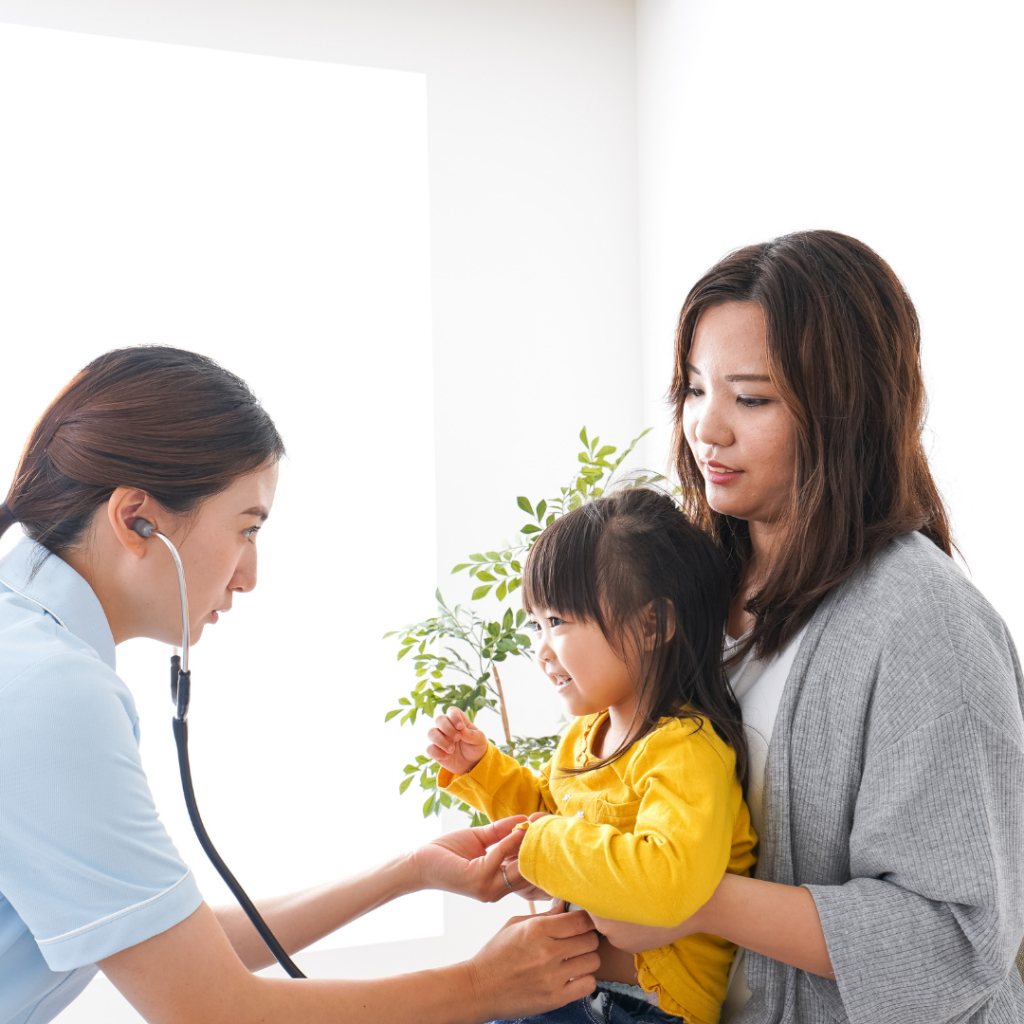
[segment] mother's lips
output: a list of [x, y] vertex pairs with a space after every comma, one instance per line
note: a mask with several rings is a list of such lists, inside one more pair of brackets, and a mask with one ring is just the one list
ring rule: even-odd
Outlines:
[[726, 483], [737, 478], [743, 471], [711, 462], [706, 462], [704, 465], [706, 479], [713, 483]]

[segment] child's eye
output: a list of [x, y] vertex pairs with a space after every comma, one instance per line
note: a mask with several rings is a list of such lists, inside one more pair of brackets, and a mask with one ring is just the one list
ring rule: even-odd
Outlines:
[[564, 620], [558, 617], [549, 617], [548, 620], [549, 623], [552, 628], [556, 628], [561, 625], [564, 624]]

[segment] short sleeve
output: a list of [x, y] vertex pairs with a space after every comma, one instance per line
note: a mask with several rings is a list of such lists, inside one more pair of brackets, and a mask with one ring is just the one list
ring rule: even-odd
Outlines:
[[190, 916], [203, 902], [196, 883], [174, 847], [159, 818], [140, 760], [134, 704], [125, 684], [101, 660], [82, 653], [56, 653], [26, 670], [0, 690], [0, 890], [32, 933], [51, 971], [64, 971], [95, 962], [164, 931]]

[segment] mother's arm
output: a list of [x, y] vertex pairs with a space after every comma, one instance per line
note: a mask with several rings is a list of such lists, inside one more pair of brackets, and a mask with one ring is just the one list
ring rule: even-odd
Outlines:
[[690, 918], [675, 928], [655, 928], [591, 916], [597, 929], [616, 947], [631, 952], [640, 952], [661, 947], [687, 935], [698, 933], [715, 934], [746, 948], [802, 970], [831, 979], [834, 974], [815, 900], [806, 888], [779, 884], [727, 873], [708, 902]]

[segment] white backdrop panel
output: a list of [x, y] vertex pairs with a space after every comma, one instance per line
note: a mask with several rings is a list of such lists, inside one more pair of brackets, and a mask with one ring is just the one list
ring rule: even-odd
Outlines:
[[[428, 609], [435, 576], [434, 472], [425, 80], [422, 76], [0, 25], [0, 270], [4, 400], [0, 409], [0, 482], [5, 490], [32, 422], [61, 387], [85, 362], [111, 347], [162, 342], [202, 351], [246, 378], [274, 416], [289, 448], [273, 515], [260, 537], [260, 584], [194, 650], [193, 766], [201, 809], [221, 852], [254, 895], [291, 889], [362, 869], [437, 833], [436, 823], [420, 820], [415, 799], [397, 797], [398, 768], [418, 740], [382, 719], [407, 678], [381, 633]], [[140, 639], [119, 648], [119, 670], [134, 691], [143, 722], [142, 756], [165, 821], [211, 903], [229, 898], [192, 836], [179, 790], [170, 731], [166, 648]], [[328, 946], [441, 933], [440, 896], [407, 897], [324, 942]]]

